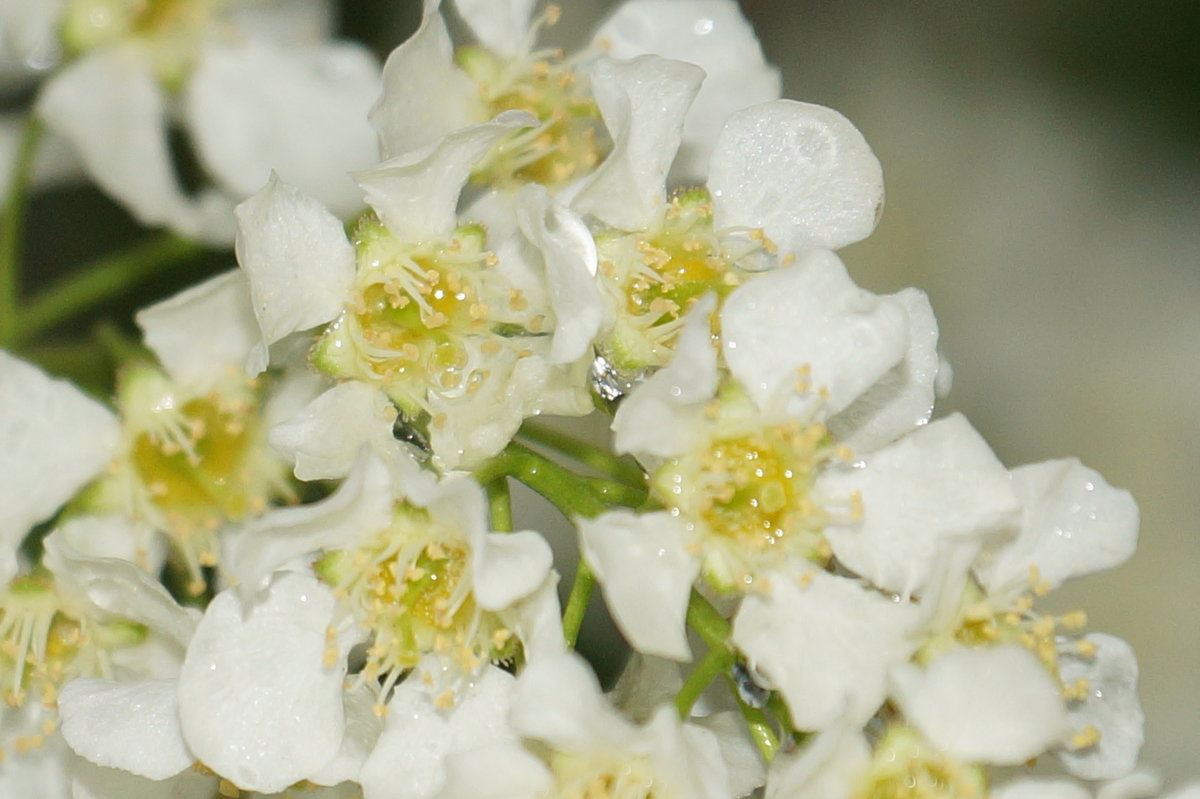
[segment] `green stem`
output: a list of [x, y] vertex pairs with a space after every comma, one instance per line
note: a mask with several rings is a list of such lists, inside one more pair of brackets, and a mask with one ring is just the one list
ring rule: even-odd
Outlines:
[[733, 684], [733, 678], [729, 677], [731, 694], [737, 699], [738, 706], [749, 733], [759, 750], [765, 761], [769, 764], [773, 759], [780, 746], [779, 739], [772, 726], [769, 718], [762, 710], [750, 706], [741, 701]]
[[18, 328], [17, 310], [20, 285], [18, 267], [24, 223], [25, 210], [36, 151], [43, 132], [43, 126], [39, 119], [32, 115], [26, 118], [11, 175], [0, 225], [0, 347], [10, 347], [14, 342]]
[[584, 479], [595, 494], [608, 504], [616, 504], [632, 508], [638, 508], [646, 503], [648, 494], [644, 487], [632, 487], [620, 482], [606, 479], [589, 477]]
[[566, 518], [571, 519], [577, 516], [594, 517], [605, 511], [607, 507], [589, 484], [588, 480], [544, 456], [516, 442], [510, 442], [504, 451], [477, 470], [475, 474], [476, 478], [485, 484], [499, 475], [508, 475], [520, 481], [552, 503]]
[[169, 233], [157, 235], [125, 251], [96, 260], [39, 293], [19, 319], [20, 328], [13, 334], [16, 340], [23, 341], [80, 312], [120, 294], [144, 278], [163, 272], [166, 268], [183, 263], [204, 252], [200, 244]]
[[695, 703], [714, 680], [732, 667], [736, 659], [736, 654], [726, 646], [710, 648], [690, 674], [675, 698], [675, 705], [681, 717], [686, 719]]
[[511, 498], [507, 477], [501, 476], [486, 483], [485, 487], [488, 496], [491, 519], [491, 529], [497, 532], [512, 532], [514, 528], [513, 524]]
[[563, 615], [563, 623], [564, 637], [569, 647], [575, 648], [588, 604], [596, 583], [594, 575], [586, 561], [581, 556], [578, 561], [575, 575]]
[[646, 477], [640, 466], [630, 456], [618, 456], [601, 449], [559, 430], [527, 420], [519, 430], [519, 435], [530, 441], [555, 450], [628, 487], [645, 491]]
[[712, 604], [693, 588], [690, 595], [687, 610], [687, 622], [697, 633], [710, 649], [724, 649], [729, 647], [729, 640], [731, 629], [731, 625], [716, 609]]

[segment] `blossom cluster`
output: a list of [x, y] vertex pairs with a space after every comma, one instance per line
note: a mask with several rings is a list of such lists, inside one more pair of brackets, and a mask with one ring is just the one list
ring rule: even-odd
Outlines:
[[[1150, 797], [1158, 787], [1135, 768], [1143, 734], [1134, 653], [1120, 638], [1088, 631], [1084, 612], [1047, 612], [1042, 598], [1066, 581], [1120, 565], [1135, 549], [1139, 512], [1131, 497], [1073, 458], [1006, 468], [963, 415], [933, 416], [951, 381], [928, 296], [914, 288], [881, 297], [857, 286], [835, 251], [870, 235], [883, 209], [883, 170], [860, 132], [835, 110], [787, 99], [734, 0], [625, 0], [576, 53], [539, 44], [563, 11], [526, 0], [425, 0], [419, 28], [379, 67], [361, 46], [329, 39], [328, 8], [317, 0], [69, 0], [59, 3], [0, 0], [0, 52], [62, 63], [38, 85], [32, 123], [73, 146], [88, 177], [144, 223], [216, 249], [233, 245], [238, 265], [136, 313], [140, 340], [123, 342], [112, 395], [100, 401], [22, 353], [19, 308], [0, 335], [0, 667], [7, 704], [0, 719], [0, 794], [54, 797], [308, 796], [377, 799], [739, 797], [780, 799]], [[633, 652], [617, 686], [607, 693], [575, 647], [593, 586]], [[577, 531], [578, 569], [562, 580], [545, 534], [514, 528], [510, 480], [548, 498]], [[611, 448], [593, 446], [535, 418], [592, 415], [611, 416]], [[203, 171], [201, 189], [186, 192], [167, 138], [179, 125]], [[475, 41], [453, 42], [449, 14], [458, 14]], [[1024, 772], [1038, 758], [1062, 776]]]

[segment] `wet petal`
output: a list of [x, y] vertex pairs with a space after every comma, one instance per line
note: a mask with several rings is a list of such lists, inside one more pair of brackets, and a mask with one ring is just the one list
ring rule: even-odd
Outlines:
[[1072, 775], [1087, 779], [1112, 779], [1125, 776], [1137, 765], [1137, 759], [1144, 740], [1144, 716], [1138, 695], [1138, 665], [1134, 651], [1125, 641], [1107, 634], [1095, 633], [1085, 636], [1085, 640], [1095, 646], [1095, 654], [1090, 657], [1071, 652], [1060, 654], [1059, 668], [1062, 681], [1069, 686], [1081, 679], [1087, 680], [1087, 692], [1084, 700], [1068, 704], [1068, 720], [1074, 732], [1091, 726], [1100, 734], [1094, 745], [1078, 750], [1063, 749], [1058, 755]]

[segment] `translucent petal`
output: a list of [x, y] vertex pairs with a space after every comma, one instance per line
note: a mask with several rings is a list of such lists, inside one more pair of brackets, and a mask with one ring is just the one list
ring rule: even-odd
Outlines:
[[180, 728], [175, 680], [120, 683], [107, 680], [85, 678], [71, 681], [61, 691], [58, 698], [62, 732], [72, 749], [98, 765], [120, 769], [154, 780], [166, 779], [190, 767], [195, 759], [183, 738]]
[[1079, 679], [1086, 679], [1088, 687], [1084, 700], [1068, 704], [1068, 720], [1073, 732], [1092, 726], [1100, 733], [1096, 744], [1080, 750], [1063, 749], [1058, 755], [1072, 775], [1087, 779], [1113, 779], [1124, 776], [1134, 769], [1144, 738], [1144, 716], [1138, 695], [1138, 665], [1134, 651], [1126, 642], [1117, 637], [1101, 633], [1093, 633], [1084, 637], [1096, 647], [1095, 656], [1087, 657], [1070, 651], [1060, 653], [1059, 670], [1063, 683], [1070, 685]]
[[500, 55], [507, 56], [518, 55], [523, 49], [529, 34], [531, 12], [536, 0], [454, 0], [454, 5], [479, 42]]
[[207, 392], [230, 366], [240, 367], [259, 340], [260, 336], [245, 274], [235, 268], [189, 288], [169, 298], [140, 310], [134, 318], [143, 332], [146, 345], [155, 353], [171, 378], [182, 386], [200, 393]]
[[99, 473], [114, 454], [120, 429], [114, 414], [66, 381], [53, 379], [38, 368], [0, 350], [0, 421], [0, 512], [0, 582], [6, 583], [16, 572], [15, 548], [33, 525], [49, 517], [80, 488]]
[[965, 761], [979, 761], [1003, 765], [1017, 765], [1039, 754], [1062, 738], [1068, 728], [1058, 686], [1030, 651], [1012, 644], [982, 649], [954, 650], [938, 657], [924, 669], [907, 663], [896, 667], [893, 673], [894, 696], [907, 718], [936, 746]]
[[818, 250], [798, 260], [795, 264], [756, 277], [730, 294], [722, 311], [722, 337], [725, 358], [734, 376], [744, 385], [761, 409], [767, 405], [780, 388], [793, 385], [798, 369], [807, 368], [806, 380], [815, 388], [829, 391], [825, 407], [831, 416], [842, 410], [875, 384], [909, 352], [909, 319], [902, 302], [894, 298], [876, 296], [856, 286], [835, 254]]
[[627, 62], [603, 58], [596, 62], [591, 73], [592, 91], [614, 143], [612, 152], [590, 177], [572, 201], [572, 208], [582, 214], [591, 214], [616, 228], [632, 231], [647, 229], [662, 215], [666, 198], [666, 176], [679, 144], [684, 115], [705, 76], [702, 70], [691, 64], [647, 55]]
[[231, 45], [209, 45], [187, 85], [185, 112], [199, 158], [214, 178], [236, 197], [247, 197], [257, 191], [275, 170], [283, 180], [321, 201], [339, 216], [346, 217], [363, 207], [362, 194], [347, 173], [373, 165], [378, 157], [377, 136], [365, 117], [380, 91], [379, 67], [365, 48], [350, 43], [301, 46], [252, 40]]
[[701, 67], [707, 75], [685, 120], [682, 146], [677, 157], [675, 169], [681, 177], [692, 180], [702, 179], [707, 172], [709, 159], [722, 125], [730, 114], [739, 109], [778, 98], [780, 94], [780, 72], [766, 63], [754, 31], [733, 0], [626, 0], [598, 28], [595, 39], [613, 58], [626, 59], [647, 53], [693, 63]]
[[1012, 483], [1022, 505], [1022, 519], [1019, 533], [1015, 538], [989, 550], [977, 574], [989, 593], [1027, 584], [1031, 566], [1037, 566], [1039, 578], [1055, 588], [1066, 580], [1116, 567], [1132, 556], [1138, 539], [1139, 515], [1137, 505], [1128, 491], [1111, 487], [1098, 473], [1073, 458], [1020, 466], [1012, 471]]
[[916, 606], [893, 601], [850, 580], [815, 571], [800, 578], [780, 574], [771, 576], [764, 592], [747, 594], [733, 623], [732, 640], [751, 665], [781, 691], [797, 727], [803, 730], [822, 730], [842, 719], [848, 724], [863, 723], [880, 707], [886, 695], [886, 676], [891, 665], [904, 662], [916, 648], [910, 637], [916, 618]]
[[869, 236], [876, 224], [883, 204], [883, 182], [881, 166], [859, 131], [841, 114], [825, 107], [788, 100], [777, 100], [743, 110], [731, 116], [719, 136], [710, 166], [708, 185], [713, 195], [715, 224], [718, 228], [737, 227], [761, 228], [784, 251], [801, 252], [811, 249], [837, 249]]
[[267, 347], [294, 332], [306, 330], [331, 320], [340, 312], [355, 271], [355, 252], [343, 233], [342, 223], [318, 202], [281, 181], [273, 175], [266, 186], [236, 208], [238, 231], [236, 243], [237, 258], [249, 281], [250, 291], [262, 338], [247, 364], [248, 373], [256, 374], [264, 370], [268, 362]]
[[818, 479], [817, 489], [824, 497], [846, 499], [859, 491], [864, 512], [860, 521], [834, 521], [824, 532], [837, 557], [846, 567], [884, 589], [906, 596], [921, 592], [932, 580], [940, 553], [953, 542], [981, 542], [986, 536], [1010, 529], [1018, 521], [1020, 508], [1006, 471], [984, 441], [962, 415], [955, 414], [921, 428], [897, 442], [867, 457], [864, 464], [826, 470]]
[[639, 514], [622, 509], [606, 513], [594, 519], [577, 519], [581, 553], [592, 569], [602, 589], [609, 612], [631, 646], [637, 651], [681, 661], [690, 661], [691, 655], [684, 624], [690, 590], [700, 570], [700, 560], [687, 552], [682, 523], [663, 512]]
[[523, 111], [506, 111], [491, 121], [454, 131], [433, 144], [393, 158], [373, 169], [356, 173], [354, 177], [364, 191], [367, 201], [392, 233], [402, 240], [418, 242], [445, 237], [457, 224], [456, 209], [461, 191], [476, 164], [496, 142], [516, 129], [536, 124], [536, 119]]
[[179, 678], [179, 709], [185, 741], [201, 761], [242, 788], [263, 792], [280, 791], [314, 772], [337, 754], [344, 734], [342, 683], [347, 673], [343, 651], [327, 666], [326, 651], [332, 645], [326, 635], [336, 604], [329, 589], [312, 577], [295, 573], [280, 574], [259, 601], [244, 606], [234, 591], [221, 592], [210, 604], [190, 646]]
[[449, 133], [485, 118], [486, 114], [474, 83], [454, 64], [452, 44], [436, 2], [426, 2], [423, 21], [416, 33], [389, 55], [383, 70], [383, 93], [369, 115], [369, 120], [378, 133], [383, 158], [391, 158], [429, 144]]

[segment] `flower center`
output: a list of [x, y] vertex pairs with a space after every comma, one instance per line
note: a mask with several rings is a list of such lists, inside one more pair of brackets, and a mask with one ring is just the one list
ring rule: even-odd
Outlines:
[[492, 268], [498, 263], [494, 254], [484, 249], [486, 235], [480, 226], [461, 226], [449, 242], [409, 245], [397, 239], [373, 215], [362, 218], [354, 235], [359, 259], [356, 285], [342, 315], [330, 325], [314, 349], [314, 365], [335, 377], [361, 379], [379, 386], [412, 420], [427, 410], [430, 393], [448, 399], [476, 392], [489, 374], [482, 361], [511, 346], [510, 335], [546, 324], [545, 316], [530, 315], [528, 301]]
[[66, 610], [49, 574], [43, 572], [14, 578], [0, 598], [0, 677], [5, 690], [5, 700], [11, 707], [22, 707], [32, 693], [46, 708], [55, 708], [59, 687], [70, 678], [108, 673], [107, 653], [115, 649], [136, 645], [146, 639], [147, 631], [144, 626], [128, 622], [97, 624], [73, 616]]
[[[541, 123], [534, 128], [514, 133], [497, 145], [472, 176], [476, 182], [491, 185], [516, 185], [533, 182], [556, 188], [592, 172], [611, 148], [598, 108], [575, 66], [581, 55], [569, 60], [558, 50], [533, 52], [514, 58], [501, 57], [482, 47], [468, 46], [459, 49], [456, 55], [460, 67], [475, 81], [488, 118], [509, 110], [520, 110], [532, 114]], [[557, 11], [552, 8], [532, 26], [531, 39], [543, 23], [557, 20]]]
[[653, 475], [651, 485], [655, 498], [694, 532], [704, 553], [705, 574], [713, 586], [724, 591], [751, 584], [759, 572], [796, 556], [824, 564], [832, 555], [822, 531], [838, 509], [831, 503], [818, 501], [812, 490], [818, 473], [827, 462], [847, 458], [848, 453], [833, 442], [823, 423], [790, 419], [777, 424], [763, 424], [750, 399], [739, 388], [731, 385], [710, 405], [711, 433], [698, 448], [668, 461]]
[[664, 799], [663, 787], [656, 784], [655, 776], [648, 762], [643, 758], [598, 757], [559, 753], [553, 753], [550, 766], [556, 782], [555, 799]]
[[140, 42], [150, 54], [156, 74], [165, 86], [177, 89], [190, 70], [202, 37], [216, 11], [227, 0], [68, 0], [63, 29], [63, 41], [69, 52], [80, 53], [97, 47], [111, 45], [123, 40]]
[[660, 222], [653, 228], [638, 232], [602, 231], [596, 235], [601, 283], [617, 318], [613, 330], [599, 343], [601, 353], [621, 370], [664, 365], [669, 361], [684, 317], [698, 298], [713, 290], [722, 299], [742, 283], [749, 270], [761, 268], [762, 255], [772, 256], [773, 246], [759, 233], [735, 237], [723, 235], [714, 230], [711, 196], [705, 188], [692, 188], [672, 195]]
[[464, 673], [474, 673], [487, 661], [510, 658], [516, 654], [516, 642], [494, 613], [482, 611], [473, 599], [468, 550], [457, 531], [442, 529], [425, 510], [403, 503], [397, 505], [392, 524], [359, 549], [330, 551], [316, 562], [316, 573], [334, 589], [335, 595], [344, 601], [360, 625], [372, 634], [360, 680], [380, 681], [382, 699], [399, 678], [430, 653], [444, 657]]
[[965, 764], [939, 752], [931, 746], [915, 731], [906, 727], [898, 726], [890, 728], [876, 745], [871, 764], [851, 799], [982, 799], [987, 795], [986, 782], [981, 768]]

